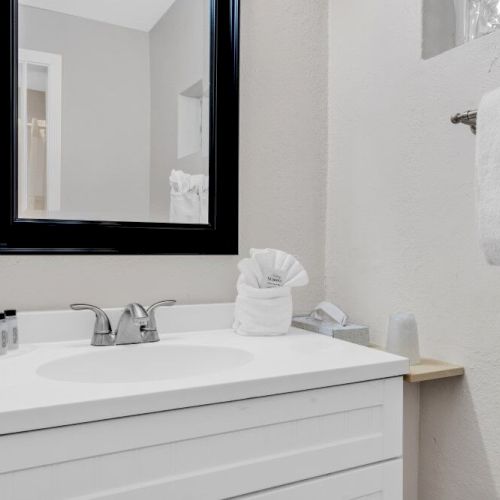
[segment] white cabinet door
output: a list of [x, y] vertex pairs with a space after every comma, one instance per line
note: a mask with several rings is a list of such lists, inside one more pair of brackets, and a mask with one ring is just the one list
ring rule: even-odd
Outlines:
[[315, 500], [402, 500], [403, 496], [402, 477], [402, 460], [394, 460], [392, 461], [361, 468], [341, 473], [334, 474], [320, 478], [303, 481], [295, 484], [241, 497], [241, 499], [256, 500], [302, 500], [306, 499]]
[[[76, 497], [106, 500], [220, 500], [300, 482], [398, 458], [402, 457], [402, 378], [393, 378], [367, 382], [164, 412], [16, 434], [0, 437], [0, 500], [65, 500]], [[347, 486], [342, 486], [346, 492], [345, 496], [310, 497], [348, 500], [365, 496], [370, 500], [373, 488], [366, 493], [348, 493]], [[399, 497], [385, 496], [391, 500]]]

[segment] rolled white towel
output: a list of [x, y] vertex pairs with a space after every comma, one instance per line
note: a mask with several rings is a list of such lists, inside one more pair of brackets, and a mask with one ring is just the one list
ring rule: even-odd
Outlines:
[[189, 192], [192, 188], [192, 179], [191, 181], [192, 176], [183, 172], [182, 170], [177, 170], [173, 169], [170, 176], [169, 181], [170, 179], [171, 192], [175, 193], [182, 194]]
[[235, 321], [233, 327], [236, 332], [241, 335], [252, 336], [274, 336], [283, 335], [287, 333], [291, 325], [293, 310], [293, 306], [291, 293], [291, 289], [287, 287], [281, 287], [262, 289], [252, 287], [241, 282], [238, 286], [238, 294], [235, 307]]
[[241, 271], [243, 266], [246, 270], [244, 274], [246, 278], [250, 272], [253, 274], [253, 279], [256, 279], [260, 288], [283, 287], [296, 287], [308, 285], [309, 279], [307, 273], [296, 257], [280, 250], [270, 249], [251, 249], [250, 253], [251, 257], [240, 262], [239, 267]]
[[176, 193], [171, 193], [170, 206], [170, 214], [169, 218], [171, 223], [178, 224], [199, 224], [200, 222], [199, 216], [200, 210], [200, 201], [199, 196], [195, 193], [187, 192], [182, 194]]
[[254, 288], [260, 288], [260, 284], [263, 280], [262, 273], [258, 264], [254, 259], [246, 258], [239, 262], [237, 267], [241, 273], [237, 284], [244, 283]]
[[308, 283], [308, 276], [305, 270], [295, 257], [279, 250], [268, 249], [260, 250], [252, 249], [250, 258], [243, 259], [238, 265], [240, 275], [237, 284], [238, 295], [236, 300], [234, 328], [236, 332], [242, 335], [261, 336], [271, 336], [287, 334], [291, 325], [293, 312], [291, 288], [297, 286], [302, 286]]
[[481, 101], [478, 113], [477, 141], [476, 152], [477, 186], [477, 196], [480, 243], [488, 263], [495, 265], [500, 265], [500, 88], [490, 93], [485, 95]]
[[188, 174], [180, 170], [172, 170], [170, 177], [171, 192], [170, 193], [170, 222], [174, 223], [197, 224], [208, 224], [208, 176], [202, 175], [194, 175]]

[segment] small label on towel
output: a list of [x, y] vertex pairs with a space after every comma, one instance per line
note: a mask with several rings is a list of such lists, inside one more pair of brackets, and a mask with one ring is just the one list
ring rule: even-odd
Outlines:
[[265, 276], [265, 281], [264, 288], [269, 288], [282, 287], [283, 285], [283, 277], [280, 273], [276, 272], [272, 272], [274, 273], [270, 273]]

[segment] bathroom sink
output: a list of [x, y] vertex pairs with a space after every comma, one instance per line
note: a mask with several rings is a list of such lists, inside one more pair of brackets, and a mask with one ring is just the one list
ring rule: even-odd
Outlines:
[[245, 350], [231, 348], [207, 346], [173, 345], [150, 344], [119, 347], [100, 348], [95, 351], [59, 359], [42, 365], [37, 371], [38, 375], [50, 379], [60, 381], [88, 383], [135, 383], [200, 376], [236, 368], [250, 362], [254, 356]]

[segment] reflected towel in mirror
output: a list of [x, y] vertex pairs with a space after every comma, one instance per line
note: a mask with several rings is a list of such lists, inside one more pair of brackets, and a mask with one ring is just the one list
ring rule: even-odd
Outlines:
[[192, 175], [179, 170], [174, 169], [171, 173], [170, 178], [170, 184], [171, 188], [170, 197], [170, 223], [199, 224], [208, 224], [208, 176], [202, 175]]

